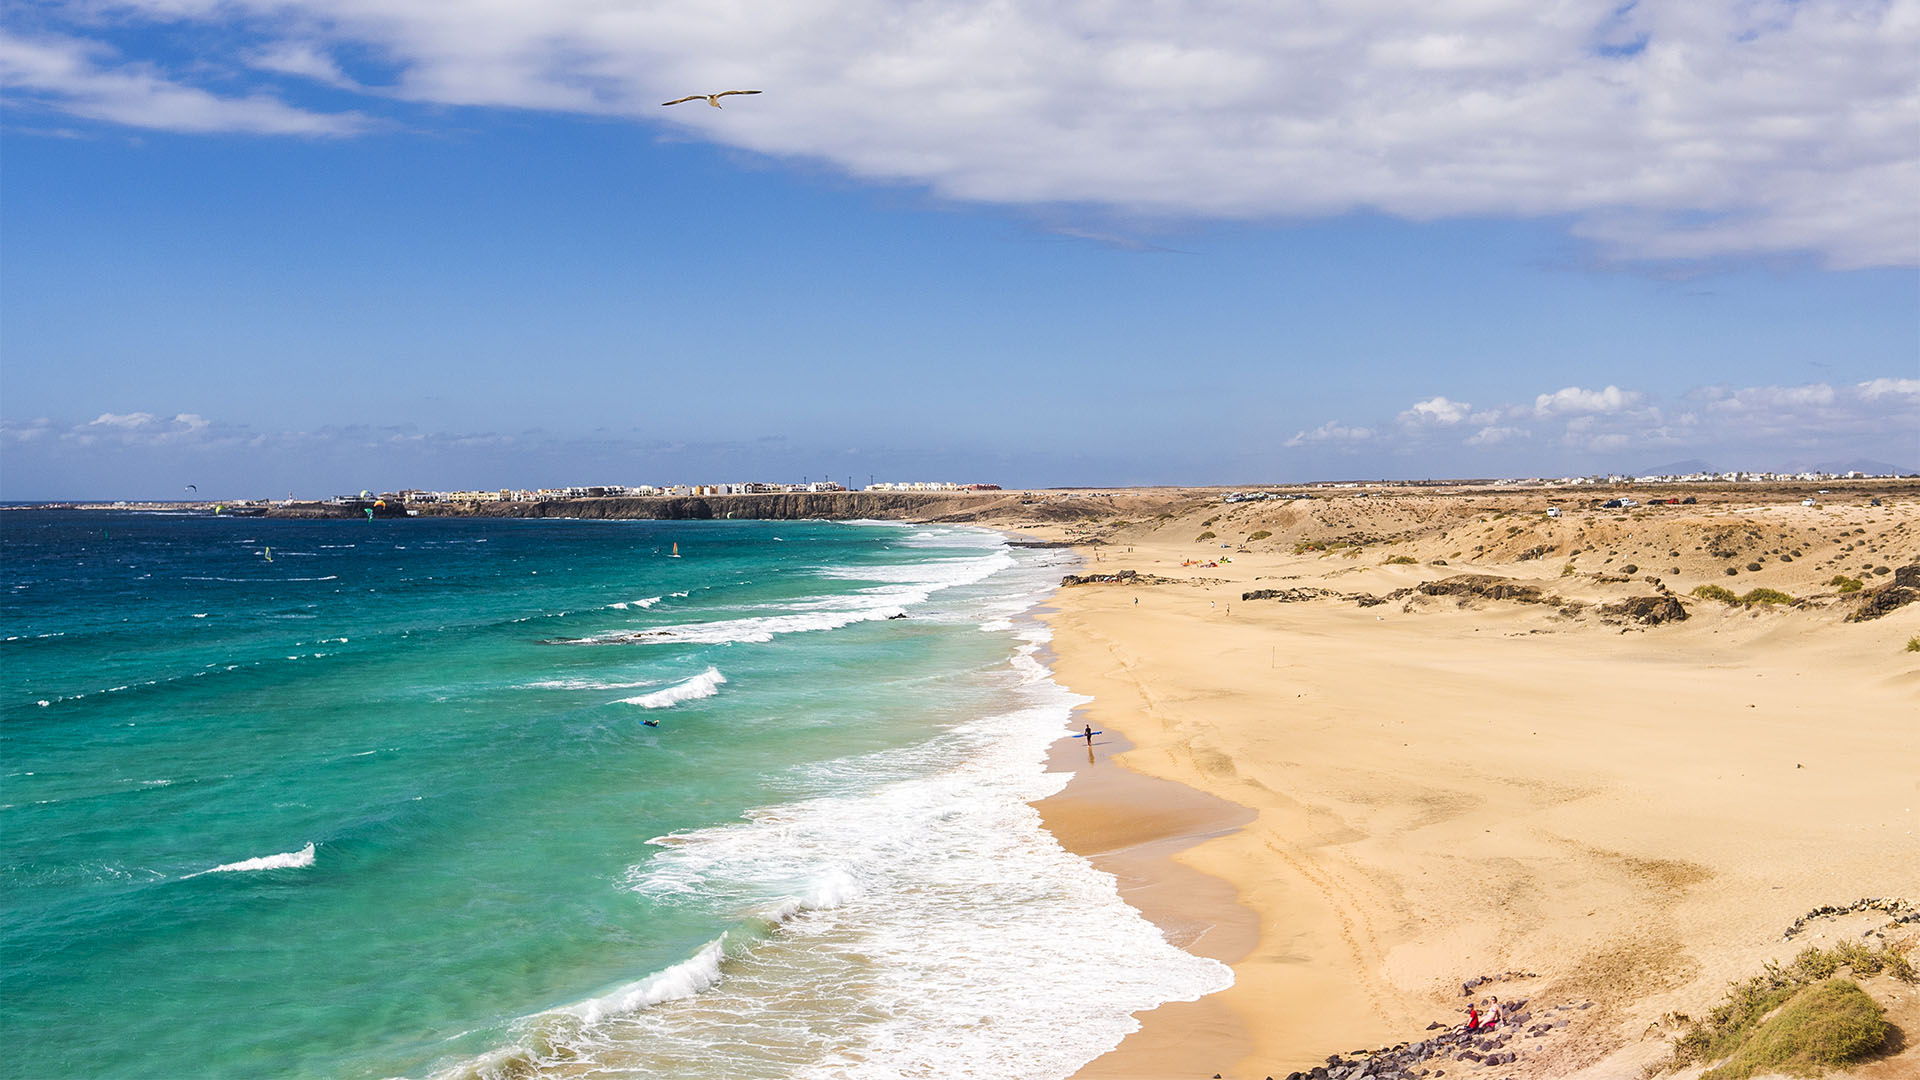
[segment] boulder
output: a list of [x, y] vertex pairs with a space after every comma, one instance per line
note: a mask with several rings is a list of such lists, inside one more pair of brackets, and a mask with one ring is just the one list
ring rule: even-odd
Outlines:
[[1419, 584], [1417, 591], [1428, 596], [1453, 596], [1466, 599], [1512, 600], [1529, 603], [1543, 602], [1545, 596], [1538, 587], [1518, 583], [1509, 579], [1488, 575], [1458, 575], [1437, 581]]
[[1623, 619], [1646, 625], [1658, 625], [1662, 623], [1685, 621], [1688, 617], [1686, 610], [1679, 600], [1671, 596], [1633, 597], [1615, 604], [1605, 605], [1600, 609], [1602, 616]]

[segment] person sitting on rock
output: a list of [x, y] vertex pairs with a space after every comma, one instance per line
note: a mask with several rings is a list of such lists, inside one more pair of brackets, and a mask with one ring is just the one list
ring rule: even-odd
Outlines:
[[1492, 1028], [1498, 1025], [1503, 1018], [1503, 1010], [1498, 998], [1494, 996], [1491, 1000], [1488, 1014], [1482, 1025], [1483, 1028]]
[[1468, 1021], [1465, 1030], [1470, 1031], [1475, 1031], [1479, 1029], [1481, 1025], [1479, 1013], [1477, 1005], [1471, 1004], [1467, 1007], [1468, 1017]]

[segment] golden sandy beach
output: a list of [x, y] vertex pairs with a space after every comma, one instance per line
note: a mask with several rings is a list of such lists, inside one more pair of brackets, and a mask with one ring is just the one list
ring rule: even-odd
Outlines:
[[[1809, 910], [1875, 896], [1920, 899], [1920, 704], [1920, 602], [1864, 622], [1845, 619], [1920, 555], [1920, 492], [1907, 485], [1872, 507], [1863, 488], [1800, 505], [1800, 493], [1723, 493], [1694, 505], [1600, 510], [1564, 493], [1339, 493], [1306, 501], [1224, 504], [1217, 497], [1116, 500], [1113, 520], [1086, 528], [1026, 527], [1081, 542], [1087, 573], [1135, 572], [1165, 581], [1063, 587], [1050, 617], [1058, 680], [1094, 700], [1075, 718], [1107, 731], [1100, 744], [1063, 743], [1055, 767], [1077, 771], [1067, 790], [1040, 807], [1057, 836], [1119, 876], [1130, 899], [1181, 945], [1232, 964], [1236, 985], [1211, 999], [1143, 1013], [1143, 1029], [1081, 1074], [1086, 1077], [1283, 1077], [1339, 1054], [1426, 1038], [1430, 1022], [1459, 1023], [1469, 1001], [1531, 999], [1536, 1016], [1566, 1021], [1541, 1037], [1516, 1039], [1517, 1061], [1448, 1075], [1631, 1078], [1666, 1055], [1679, 1015], [1704, 1015], [1732, 981], [1801, 950], [1884, 927], [1880, 911], [1817, 919], [1790, 942], [1782, 932]], [[1884, 976], [1861, 981], [1906, 1033], [1906, 1049], [1855, 1070], [1868, 1077], [1920, 1076], [1920, 1007], [1914, 987]], [[1399, 591], [1464, 575], [1488, 575], [1538, 589], [1537, 598], [1489, 598], [1484, 584], [1458, 595]], [[1650, 625], [1601, 609], [1634, 597], [1672, 597], [1687, 618]], [[1784, 591], [1799, 604], [1733, 604], [1689, 595], [1697, 585]], [[1886, 939], [1911, 941], [1920, 923], [1889, 928]], [[1864, 583], [1857, 594], [1828, 583], [1846, 575]], [[1464, 995], [1463, 981], [1496, 976]]]

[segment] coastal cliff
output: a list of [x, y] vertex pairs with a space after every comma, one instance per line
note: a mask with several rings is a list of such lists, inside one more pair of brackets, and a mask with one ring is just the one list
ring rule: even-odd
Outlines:
[[[856, 520], [860, 519], [962, 522], [1013, 517], [1041, 520], [1073, 520], [1110, 515], [1113, 507], [1104, 499], [1006, 493], [886, 492], [819, 492], [707, 496], [614, 497], [521, 501], [422, 504], [376, 509], [375, 516], [397, 516], [411, 512], [421, 516], [659, 520]], [[299, 504], [269, 510], [271, 517], [363, 517], [365, 506], [346, 504]]]

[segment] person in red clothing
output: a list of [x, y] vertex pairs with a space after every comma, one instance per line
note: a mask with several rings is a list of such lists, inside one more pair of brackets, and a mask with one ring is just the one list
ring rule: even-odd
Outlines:
[[1478, 1030], [1480, 1026], [1480, 1019], [1477, 1005], [1470, 1004], [1468, 1008], [1468, 1022], [1465, 1030], [1472, 1031]]

